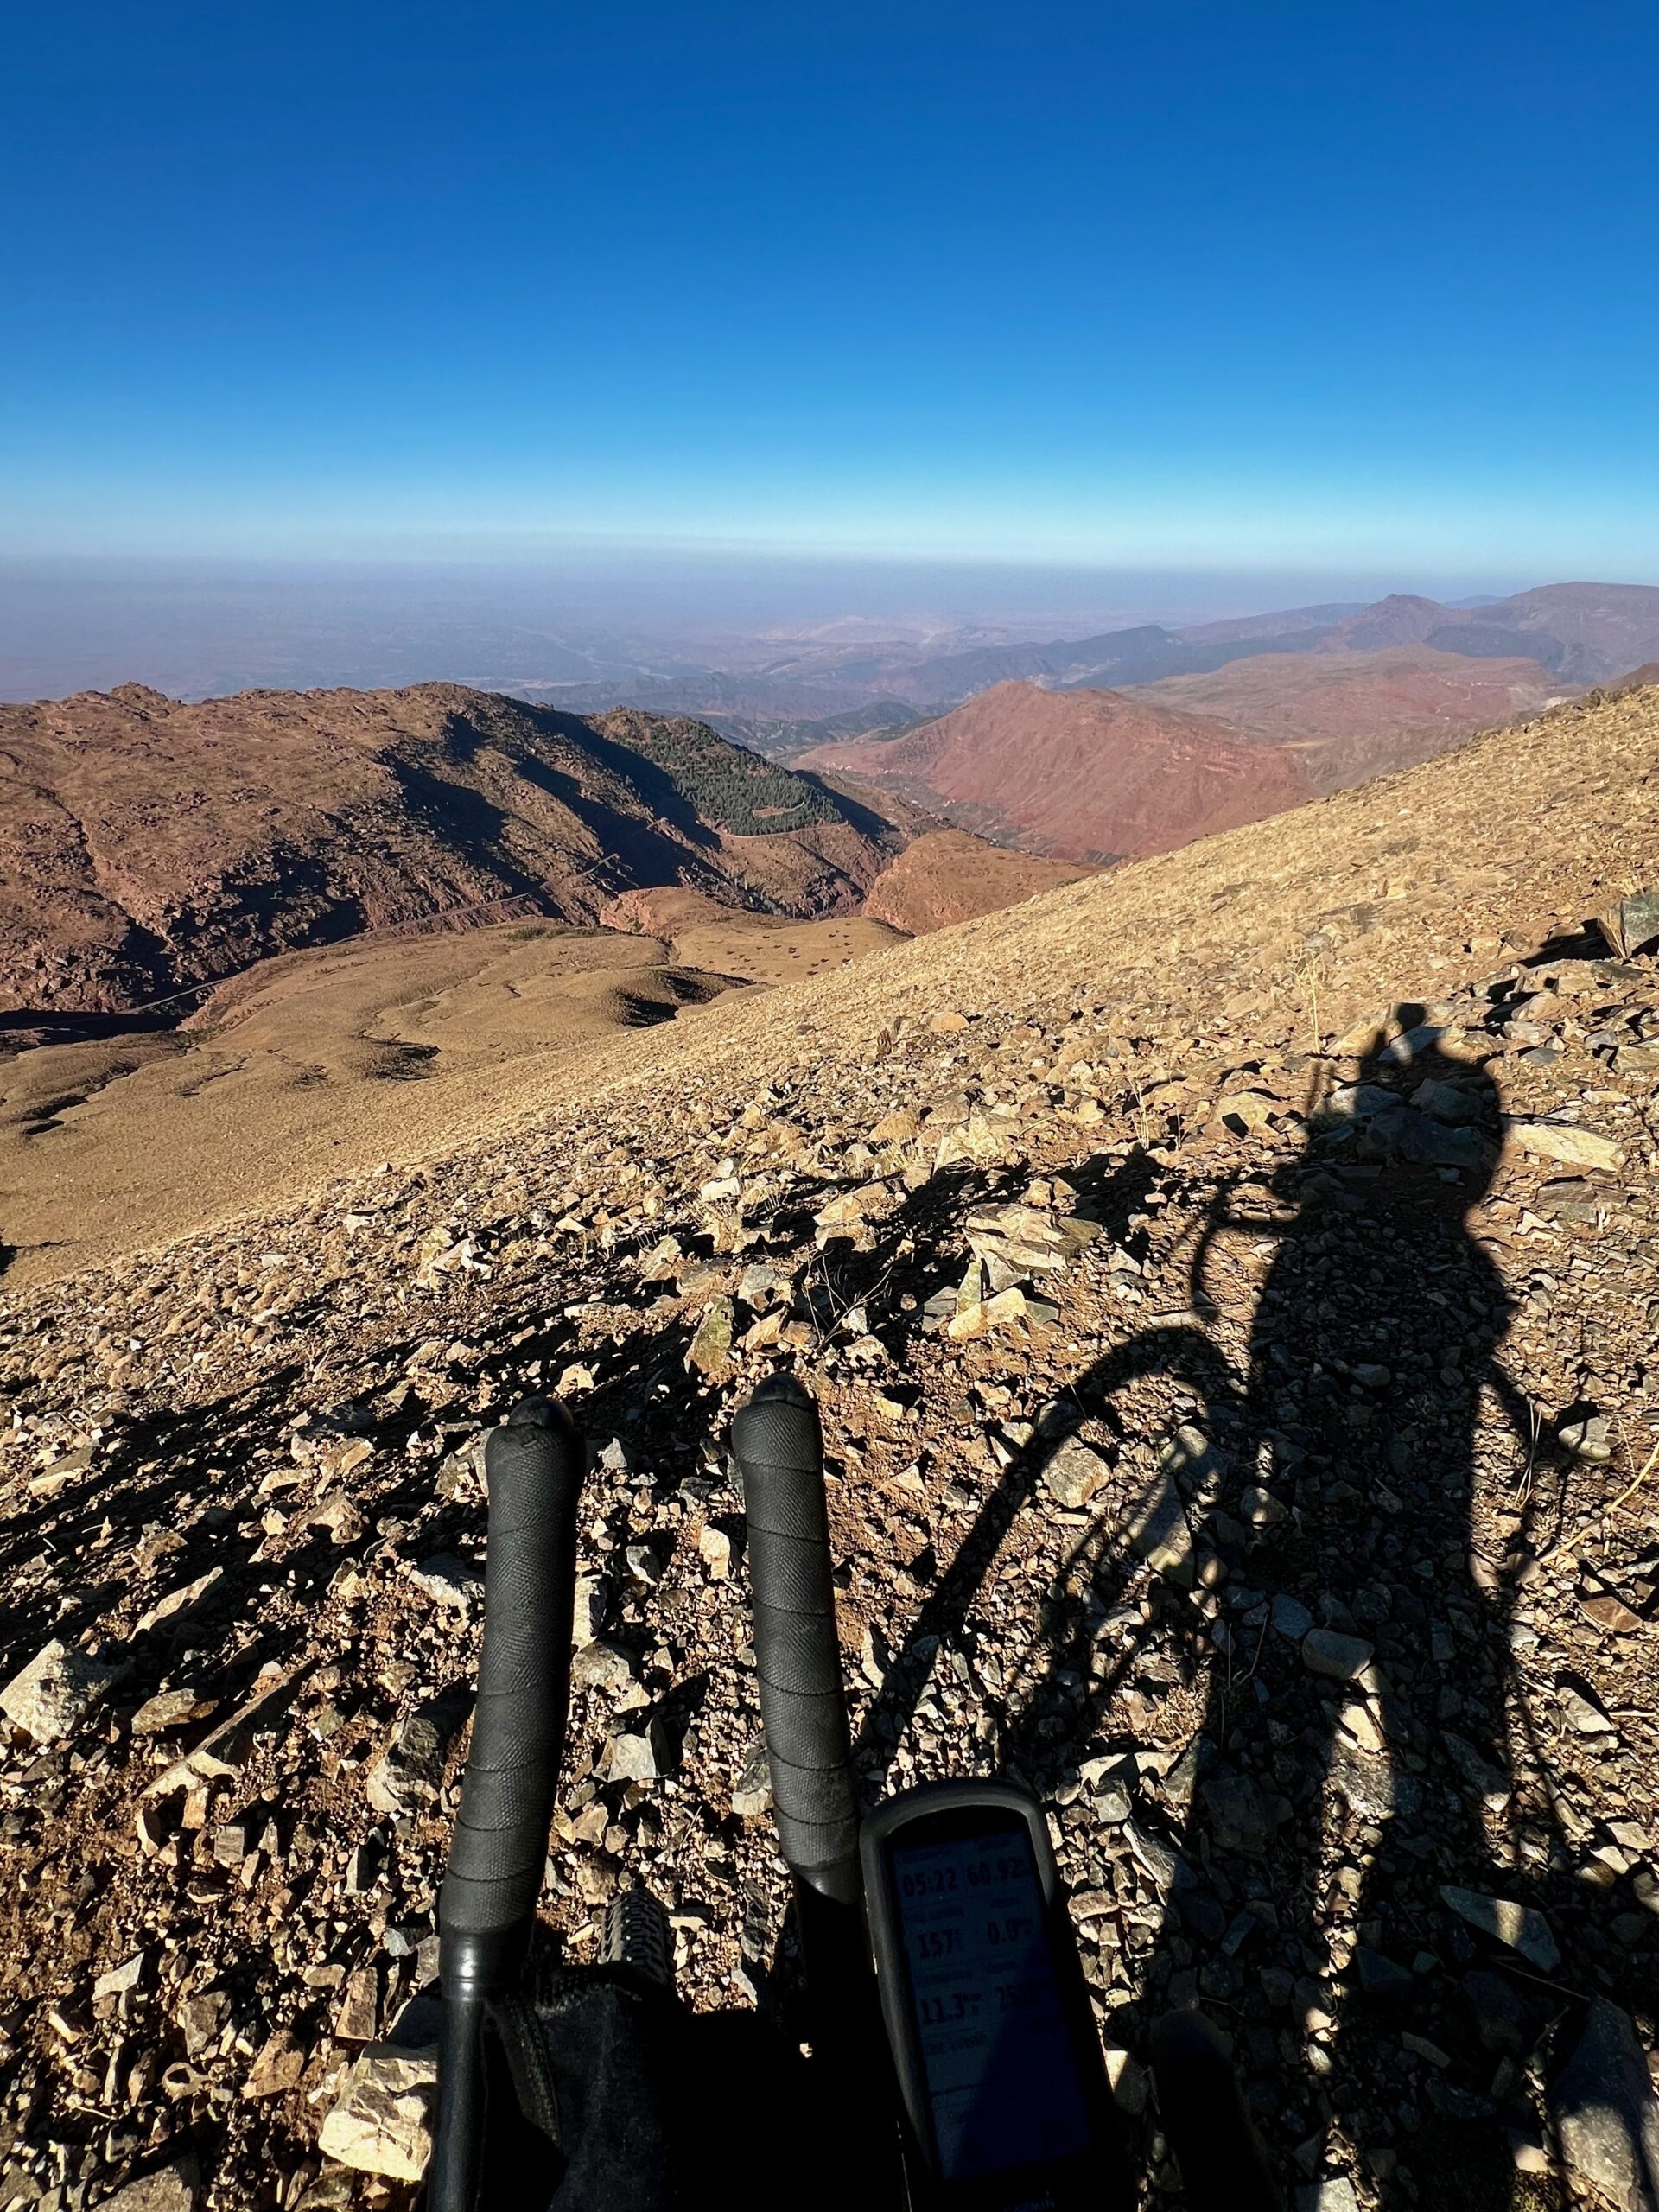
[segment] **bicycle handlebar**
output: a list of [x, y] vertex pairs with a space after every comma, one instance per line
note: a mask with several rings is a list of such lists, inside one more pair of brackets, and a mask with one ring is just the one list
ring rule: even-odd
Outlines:
[[742, 1480], [747, 1526], [757, 1668], [778, 1834], [785, 1861], [804, 1884], [839, 1903], [851, 1904], [858, 1894], [857, 1820], [849, 1769], [849, 1737], [835, 1611], [819, 1419], [816, 1402], [797, 1378], [779, 1374], [764, 1381], [733, 1421], [732, 1448]]
[[582, 1470], [582, 1443], [567, 1412], [553, 1400], [533, 1399], [518, 1407], [484, 1446], [489, 1503], [484, 1630], [472, 1739], [439, 1910], [443, 1979], [493, 1985], [508, 1960], [512, 1939], [527, 1935], [540, 1891], [568, 1703], [575, 1550], [575, 1515]]
[[[439, 1907], [442, 2019], [438, 2126], [428, 2177], [429, 2212], [478, 2212], [486, 2122], [482, 2029], [487, 2001], [518, 1984], [533, 1932], [567, 1717], [578, 1505], [585, 1455], [580, 1432], [556, 1399], [536, 1398], [519, 1405], [484, 1446], [489, 1503], [485, 1618], [473, 1736]], [[731, 1439], [747, 1512], [756, 1657], [779, 1840], [796, 1882], [815, 2039], [840, 2112], [849, 2166], [878, 2212], [900, 2199], [882, 2075], [872, 2055], [882, 2044], [859, 1924], [858, 1824], [834, 1595], [818, 1411], [811, 1394], [792, 1376], [771, 1376], [734, 1418]], [[1224, 2045], [1197, 2015], [1175, 2015], [1154, 2030], [1152, 2058], [1161, 2112], [1190, 2203], [1243, 2212], [1279, 2212], [1277, 2196], [1238, 2093]]]
[[539, 1397], [518, 1405], [484, 1446], [488, 1519], [484, 1630], [471, 1744], [439, 1906], [440, 1977], [444, 2005], [440, 2118], [429, 2181], [432, 2212], [469, 2212], [476, 2196], [482, 2110], [478, 2040], [485, 2002], [516, 1982], [528, 1950], [542, 1882], [568, 1703], [575, 1560], [575, 1518], [585, 1455], [579, 1431], [558, 1401]]

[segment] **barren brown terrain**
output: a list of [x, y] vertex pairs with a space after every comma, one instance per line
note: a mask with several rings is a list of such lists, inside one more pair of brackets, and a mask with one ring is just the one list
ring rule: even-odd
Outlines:
[[1104, 690], [1045, 691], [1027, 683], [1002, 683], [937, 721], [892, 741], [862, 740], [820, 747], [798, 756], [798, 766], [835, 768], [893, 783], [902, 794], [969, 829], [1065, 859], [1098, 861], [1156, 852], [1300, 803], [1314, 789], [1297, 760], [1287, 751], [1240, 744], [1215, 721]]
[[275, 958], [238, 976], [181, 1029], [30, 1049], [0, 1060], [0, 1238], [18, 1281], [52, 1277], [120, 1252], [283, 1202], [334, 1173], [410, 1161], [466, 1137], [524, 1101], [548, 1057], [662, 1020], [715, 996], [733, 979], [683, 967], [661, 941], [531, 922], [405, 942], [356, 944]]
[[1368, 651], [1262, 656], [1232, 662], [1213, 673], [1169, 677], [1130, 692], [1147, 702], [1215, 716], [1236, 737], [1294, 748], [1315, 789], [1322, 792], [1346, 788], [1373, 775], [1389, 773], [1454, 747], [1481, 729], [1529, 716], [1573, 694], [1534, 661], [1512, 658], [1474, 658], [1414, 645]]
[[683, 883], [729, 902], [807, 918], [853, 909], [905, 836], [862, 809], [859, 825], [834, 795], [683, 719], [619, 711], [584, 720], [454, 685], [429, 684], [396, 692], [251, 693], [190, 706], [137, 687], [0, 711], [0, 991], [17, 1009], [123, 1009], [222, 978], [275, 953], [505, 901], [561, 920], [591, 923], [607, 900], [639, 884]]
[[580, 1655], [541, 1914], [569, 1958], [594, 1958], [609, 1897], [645, 1880], [672, 1911], [679, 1984], [693, 2003], [796, 2013], [749, 1638], [742, 1501], [725, 1474], [728, 1416], [765, 1373], [798, 1370], [823, 1408], [839, 1608], [862, 1796], [943, 1773], [1016, 1774], [1043, 1795], [1145, 2206], [1169, 2202], [1170, 2176], [1145, 2067], [1152, 2020], [1194, 2002], [1221, 2022], [1282, 2192], [1318, 2212], [1556, 2212], [1641, 2202], [1659, 1982], [1659, 1382], [1652, 1348], [1659, 1262], [1659, 690], [1554, 711], [1427, 764], [780, 987], [549, 1059], [537, 1102], [414, 1167], [334, 1176], [302, 1199], [0, 1298], [4, 1763], [0, 1768], [0, 2152], [15, 2204], [90, 2212], [131, 2182], [162, 2206], [410, 2212], [431, 2139], [436, 1897], [479, 1647], [480, 1440], [528, 1391], [561, 1391], [594, 1446], [581, 1514]]
[[[609, 928], [640, 931], [666, 943], [679, 963], [715, 975], [766, 984], [787, 982], [821, 974], [899, 941], [907, 932], [864, 912], [807, 923], [734, 910], [697, 892], [667, 888], [626, 893], [605, 910], [601, 918]], [[969, 840], [979, 853], [992, 849]]]
[[38, 1281], [291, 1198], [327, 1175], [389, 1162], [404, 1165], [464, 1139], [535, 1096], [550, 1063], [601, 1039], [669, 1020], [730, 988], [819, 975], [899, 939], [897, 931], [857, 914], [801, 923], [738, 911], [694, 892], [625, 894], [655, 905], [655, 931], [581, 931], [533, 920], [407, 940], [365, 939], [265, 961], [222, 985], [174, 1032], [130, 1033], [0, 1056], [0, 1253], [17, 1281]]
[[1019, 903], [1090, 872], [1088, 868], [1004, 849], [957, 830], [939, 830], [918, 836], [884, 872], [866, 898], [863, 912], [910, 935], [919, 935]]

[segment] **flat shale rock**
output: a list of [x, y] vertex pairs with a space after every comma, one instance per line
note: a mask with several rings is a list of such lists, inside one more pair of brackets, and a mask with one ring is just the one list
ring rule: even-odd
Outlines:
[[1648, 2059], [1630, 2015], [1604, 1998], [1592, 1999], [1582, 2031], [1549, 2095], [1550, 2110], [1566, 2162], [1573, 2174], [1606, 2196], [1623, 2212], [1659, 2212], [1659, 2100], [1651, 2081]]
[[1159, 1573], [1179, 1586], [1190, 1586], [1194, 1580], [1195, 1566], [1192, 1533], [1176, 1484], [1167, 1473], [1160, 1472], [1146, 1487], [1130, 1510], [1127, 1537], [1132, 1552]]
[[1573, 1166], [1609, 1171], [1618, 1168], [1624, 1155], [1612, 1140], [1595, 1131], [1567, 1122], [1516, 1120], [1509, 1124], [1509, 1136], [1522, 1151], [1534, 1156]]
[[1079, 1439], [1072, 1438], [1064, 1441], [1046, 1463], [1041, 1478], [1045, 1488], [1058, 1504], [1072, 1509], [1085, 1507], [1110, 1479], [1110, 1468], [1102, 1455]]
[[1357, 1680], [1370, 1665], [1375, 1648], [1363, 1639], [1326, 1629], [1313, 1628], [1304, 1637], [1300, 1648], [1303, 1664], [1310, 1672], [1335, 1681], [1348, 1681]]
[[1344, 2176], [1331, 2178], [1319, 2183], [1297, 2189], [1294, 2194], [1296, 2212], [1359, 2212], [1359, 2202], [1351, 2181]]
[[336, 2101], [322, 2125], [317, 2145], [326, 2155], [361, 2171], [411, 2183], [423, 2178], [431, 2152], [437, 2084], [437, 2056], [385, 2044], [368, 2047], [353, 2063]]
[[124, 1671], [119, 1666], [103, 1662], [54, 1639], [0, 1690], [0, 1712], [39, 1744], [54, 1744], [68, 1737]]
[[251, 2101], [276, 2097], [297, 2087], [304, 2073], [308, 2056], [306, 2045], [288, 2030], [280, 2030], [266, 2041], [256, 2056], [242, 2085], [242, 2096]]
[[1537, 1910], [1503, 1898], [1479, 1894], [1455, 1885], [1442, 1885], [1440, 1893], [1444, 1903], [1469, 1924], [1520, 1954], [1541, 1972], [1553, 1973], [1560, 1963], [1559, 1947], [1548, 1923]]
[[369, 1803], [380, 1812], [395, 1815], [407, 1814], [431, 1802], [437, 1793], [449, 1744], [467, 1717], [472, 1700], [464, 1691], [455, 1690], [433, 1700], [408, 1716], [397, 1726], [365, 1776], [365, 1793]]
[[200, 2194], [199, 2175], [194, 2159], [171, 2164], [129, 2182], [101, 2201], [98, 2212], [194, 2212]]

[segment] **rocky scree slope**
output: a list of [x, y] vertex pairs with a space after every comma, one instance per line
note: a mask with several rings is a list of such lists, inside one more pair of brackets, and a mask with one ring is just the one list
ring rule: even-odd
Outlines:
[[300, 1209], [0, 1302], [6, 1763], [0, 1773], [0, 2143], [13, 2203], [407, 2207], [429, 2142], [435, 1892], [454, 1802], [479, 1630], [480, 1435], [527, 1390], [560, 1389], [591, 1437], [572, 1722], [543, 1904], [550, 1938], [588, 1958], [617, 1887], [643, 1878], [669, 1904], [691, 2001], [790, 2007], [785, 1882], [766, 1816], [740, 1500], [724, 1465], [729, 1410], [780, 1363], [808, 1376], [824, 1408], [840, 1606], [864, 1789], [964, 1770], [1022, 1774], [1049, 1802], [1100, 2028], [1152, 2196], [1168, 2190], [1143, 2069], [1147, 2022], [1169, 2002], [1198, 2001], [1223, 2023], [1279, 2175], [1316, 2205], [1636, 2202], [1659, 1939], [1655, 1160], [1659, 927], [1659, 691], [1496, 734], [1465, 753], [1044, 899], [595, 1054], [521, 1122], [425, 1170], [336, 1181]]
[[812, 782], [728, 743], [699, 722], [621, 710], [583, 719], [452, 684], [386, 692], [250, 692], [191, 706], [137, 686], [0, 711], [0, 988], [16, 1007], [114, 1010], [226, 976], [271, 955], [380, 927], [512, 900], [523, 911], [590, 924], [607, 899], [639, 884], [683, 883], [728, 901], [808, 916], [854, 907], [904, 836]]

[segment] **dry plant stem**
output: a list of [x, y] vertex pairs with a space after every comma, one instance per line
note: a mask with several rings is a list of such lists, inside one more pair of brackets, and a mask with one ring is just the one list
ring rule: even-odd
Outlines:
[[1559, 1541], [1541, 1557], [1541, 1564], [1546, 1564], [1564, 1551], [1573, 1548], [1593, 1534], [1605, 1515], [1622, 1510], [1659, 1462], [1659, 1445], [1656, 1445], [1645, 1465], [1623, 1492], [1572, 1535]]

